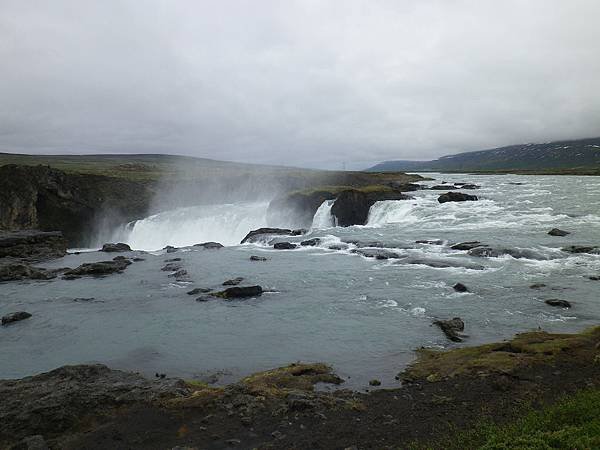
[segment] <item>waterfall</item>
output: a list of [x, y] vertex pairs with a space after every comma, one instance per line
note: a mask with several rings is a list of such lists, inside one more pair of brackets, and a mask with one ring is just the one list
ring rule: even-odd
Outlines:
[[390, 200], [392, 201], [379, 201], [373, 204], [370, 209], [367, 222], [367, 226], [377, 226], [389, 223], [414, 223], [419, 219], [415, 214], [415, 202], [403, 200], [397, 201]]
[[170, 245], [180, 247], [208, 241], [216, 241], [226, 245], [237, 245], [250, 230], [266, 226], [266, 212], [268, 204], [264, 203], [243, 203], [237, 204], [207, 205], [181, 208], [162, 212], [137, 221], [122, 229], [120, 237], [116, 239], [127, 243], [134, 249], [147, 250], [155, 250]]
[[311, 229], [321, 229], [328, 228], [336, 226], [336, 218], [332, 215], [331, 210], [335, 202], [335, 198], [334, 200], [327, 200], [322, 203], [317, 210], [314, 215], [311, 227]]

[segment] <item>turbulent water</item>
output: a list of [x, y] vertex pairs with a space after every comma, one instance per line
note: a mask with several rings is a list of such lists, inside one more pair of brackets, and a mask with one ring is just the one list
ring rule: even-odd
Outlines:
[[[600, 255], [565, 253], [560, 246], [600, 244], [600, 178], [592, 177], [432, 175], [440, 182], [474, 182], [483, 188], [467, 192], [478, 195], [481, 201], [438, 204], [439, 191], [417, 191], [413, 200], [379, 202], [372, 207], [367, 226], [334, 227], [330, 202], [320, 207], [308, 236], [322, 238], [320, 246], [280, 252], [265, 245], [236, 245], [249, 229], [264, 226], [266, 205], [228, 205], [190, 208], [162, 213], [134, 223], [123, 237], [136, 249], [155, 250], [167, 245], [181, 246], [206, 241], [220, 241], [230, 246], [218, 251], [190, 247], [168, 255], [161, 251], [139, 254], [146, 260], [134, 263], [124, 273], [100, 279], [58, 280], [46, 282], [7, 283], [0, 285], [1, 311], [27, 310], [33, 317], [0, 330], [0, 377], [20, 377], [70, 363], [101, 362], [117, 368], [188, 377], [201, 377], [218, 372], [222, 383], [248, 373], [297, 361], [326, 361], [348, 378], [347, 387], [364, 387], [368, 379], [379, 378], [387, 385], [394, 385], [394, 375], [414, 357], [413, 349], [423, 346], [446, 347], [475, 344], [506, 338], [517, 332], [540, 327], [552, 331], [576, 331], [600, 321], [599, 281], [588, 280], [588, 275], [600, 275]], [[224, 280], [240, 276], [271, 291], [252, 300], [195, 302], [195, 297], [185, 294], [193, 287], [219, 288]], [[497, 258], [475, 257], [448, 247], [452, 243], [477, 240], [496, 248], [510, 248], [521, 259], [506, 255]], [[463, 317], [468, 336], [464, 344], [451, 344], [431, 322], [436, 318]], [[400, 259], [376, 260], [351, 252], [367, 242], [398, 254]], [[113, 256], [94, 252], [69, 255], [48, 265], [54, 267], [72, 266]], [[192, 282], [177, 282], [161, 269], [166, 258], [179, 257]], [[572, 309], [553, 308], [543, 301], [554, 298], [571, 301]], [[551, 237], [546, 232], [555, 227], [572, 232], [566, 237]], [[451, 289], [457, 281], [466, 284], [471, 292], [460, 294]], [[262, 263], [248, 260], [252, 254], [269, 258]], [[442, 240], [435, 244], [416, 244], [416, 240]], [[541, 289], [530, 289], [535, 282], [548, 285]], [[296, 242], [308, 238], [304, 236], [288, 239]]]

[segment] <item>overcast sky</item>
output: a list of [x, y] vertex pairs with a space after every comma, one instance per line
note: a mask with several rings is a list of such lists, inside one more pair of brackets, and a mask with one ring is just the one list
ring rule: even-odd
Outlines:
[[229, 160], [335, 168], [358, 168], [388, 159], [428, 159], [455, 152], [519, 143], [600, 135], [600, 0], [383, 0], [295, 1], [71, 0], [0, 0], [0, 151], [35, 153], [175, 153]]

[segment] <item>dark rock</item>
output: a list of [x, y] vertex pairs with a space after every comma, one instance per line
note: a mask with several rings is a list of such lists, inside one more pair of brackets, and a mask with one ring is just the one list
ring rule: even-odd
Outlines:
[[336, 200], [331, 209], [331, 213], [337, 220], [337, 225], [343, 227], [355, 225], [362, 225], [366, 224], [371, 206], [378, 201], [389, 200], [405, 200], [412, 199], [412, 197], [394, 190], [383, 190], [365, 191], [352, 189], [343, 191], [337, 194]]
[[293, 230], [289, 229], [277, 228], [261, 228], [259, 229], [253, 230], [248, 233], [241, 242], [241, 244], [247, 243], [251, 243], [269, 240], [271, 237], [279, 235], [284, 236], [296, 236], [300, 235], [305, 234], [306, 230], [300, 229]]
[[348, 245], [346, 244], [333, 244], [328, 247], [328, 249], [333, 250], [339, 251], [346, 250], [348, 249]]
[[140, 257], [135, 257], [131, 260], [134, 262], [140, 262], [145, 261], [145, 259]]
[[131, 265], [132, 263], [133, 262], [129, 259], [123, 256], [118, 256], [114, 258], [113, 257], [113, 261], [120, 261], [124, 263], [124, 264]]
[[418, 244], [439, 245], [443, 245], [444, 241], [442, 240], [418, 240], [414, 242]]
[[461, 293], [468, 292], [468, 289], [464, 284], [460, 283], [456, 283], [453, 287], [454, 290]]
[[302, 246], [317, 246], [320, 244], [321, 240], [322, 239], [317, 238], [313, 238], [311, 239], [302, 241], [300, 244]]
[[200, 247], [206, 249], [214, 250], [223, 248], [225, 247], [221, 244], [217, 242], [204, 242], [206, 243], [195, 244], [194, 247]]
[[450, 190], [459, 189], [458, 187], [446, 185], [436, 185], [429, 188], [431, 190]]
[[365, 248], [367, 249], [355, 249], [351, 250], [351, 253], [359, 254], [365, 257], [370, 258], [374, 258], [380, 260], [392, 259], [396, 259], [403, 258], [403, 256], [395, 252], [388, 250], [375, 248], [371, 249]]
[[[61, 257], [67, 254], [67, 242], [64, 238], [61, 232], [45, 232], [34, 230], [23, 230], [25, 231], [4, 232], [0, 232], [0, 258], [9, 257], [17, 258], [32, 262]], [[2, 206], [0, 201], [0, 211]]]
[[[479, 189], [480, 189], [480, 186], [473, 184], [469, 184], [465, 183], [460, 185], [460, 189], [470, 190]], [[458, 186], [460, 184], [455, 183], [455, 185], [457, 185]]]
[[172, 246], [168, 245], [164, 247], [163, 250], [166, 250], [166, 253], [173, 253], [178, 251], [179, 249], [179, 248]]
[[207, 302], [213, 300], [214, 300], [214, 296], [207, 295], [203, 295], [198, 297], [194, 300], [197, 302]]
[[372, 379], [374, 380], [370, 380], [369, 383], [370, 386], [379, 386], [381, 385], [381, 381], [376, 379]]
[[472, 264], [461, 261], [453, 261], [449, 258], [439, 259], [427, 259], [411, 257], [407, 257], [398, 261], [399, 264], [424, 265], [429, 267], [438, 268], [451, 268], [455, 267], [460, 268], [464, 268], [472, 270], [483, 270], [486, 268], [482, 265], [476, 264]]
[[[0, 380], [0, 418], [0, 436], [7, 437], [14, 442], [35, 434], [56, 436], [87, 423], [100, 423], [102, 417], [115, 414], [123, 408], [136, 405], [140, 407], [189, 395], [190, 391], [183, 381], [170, 379], [150, 381], [137, 374], [114, 370], [102, 365], [63, 366], [50, 372], [15, 380]], [[60, 445], [52, 448], [62, 448]]]
[[513, 185], [523, 185], [526, 183], [520, 182], [509, 182], [506, 184]]
[[16, 445], [9, 450], [50, 450], [47, 444], [42, 435], [33, 435], [25, 438], [20, 442]]
[[588, 276], [588, 280], [589, 279], [593, 281], [600, 281], [600, 276]]
[[318, 407], [319, 403], [312, 397], [305, 393], [299, 392], [292, 392], [287, 395], [286, 400], [287, 406], [289, 410], [294, 411], [304, 411], [314, 409]]
[[175, 272], [168, 275], [168, 277], [171, 277], [176, 278], [177, 281], [186, 280], [188, 279], [188, 272], [184, 269], [180, 269]]
[[249, 259], [251, 260], [249, 261], [266, 261], [269, 259], [265, 257], [252, 255]]
[[467, 241], [469, 242], [464, 242], [452, 245], [450, 248], [454, 250], [470, 250], [474, 248], [482, 246], [481, 242], [477, 241]]
[[297, 248], [297, 245], [293, 243], [287, 242], [278, 242], [273, 245], [274, 250], [275, 249], [282, 250], [289, 250]]
[[570, 246], [564, 247], [560, 250], [567, 252], [577, 254], [583, 253], [594, 254], [600, 254], [600, 247], [594, 246], [583, 246], [574, 245]]
[[414, 183], [407, 183], [395, 182], [396, 181], [388, 183], [388, 186], [392, 187], [394, 190], [402, 192], [409, 192], [421, 190], [424, 188], [422, 185]]
[[566, 301], [567, 300], [554, 299], [550, 299], [545, 301], [545, 303], [551, 306], [558, 307], [566, 308], [570, 308], [571, 306], [570, 302]]
[[255, 285], [257, 286], [237, 287], [233, 287], [226, 289], [223, 291], [212, 294], [214, 296], [227, 299], [240, 298], [254, 297], [259, 296], [264, 292], [261, 286]]
[[548, 235], [555, 236], [563, 237], [568, 235], [571, 233], [569, 232], [555, 228], [554, 228], [548, 232]]
[[127, 252], [131, 251], [131, 249], [129, 245], [125, 243], [107, 243], [102, 246], [102, 247], [100, 251], [105, 252]]
[[465, 326], [463, 320], [457, 317], [456, 318], [445, 320], [437, 320], [432, 323], [438, 326], [451, 341], [457, 342], [461, 342], [463, 339], [458, 335], [463, 331]]
[[74, 269], [69, 270], [64, 273], [63, 279], [69, 280], [78, 278], [82, 276], [93, 276], [98, 277], [116, 273], [120, 273], [125, 270], [130, 263], [129, 261], [118, 260], [116, 261], [103, 261], [91, 263], [85, 263]]
[[371, 241], [351, 240], [345, 240], [342, 242], [354, 245], [358, 248], [383, 248], [387, 246], [382, 242], [378, 241]]
[[211, 292], [212, 289], [208, 288], [195, 288], [190, 291], [187, 292], [188, 295], [196, 295], [202, 293], [206, 293]]
[[547, 285], [543, 283], [537, 283], [530, 285], [530, 289], [535, 289], [537, 290], [546, 287]]
[[0, 229], [11, 230], [37, 229], [47, 231], [58, 230], [62, 232], [70, 247], [83, 246], [99, 216], [105, 217], [107, 228], [144, 217], [155, 194], [151, 183], [133, 181], [120, 177], [68, 173], [43, 165], [33, 166], [8, 164], [0, 167]]
[[234, 286], [238, 285], [245, 280], [244, 279], [243, 277], [236, 277], [236, 278], [228, 280], [227, 280], [221, 284], [224, 286]]
[[14, 312], [6, 315], [2, 317], [1, 322], [2, 325], [7, 325], [7, 324], [23, 320], [32, 317], [32, 314], [29, 313], [24, 311], [17, 311], [19, 312]]
[[167, 264], [161, 268], [161, 271], [169, 271], [174, 272], [181, 269], [183, 267], [179, 264], [173, 263], [169, 263]]
[[524, 249], [498, 248], [495, 248], [484, 246], [471, 249], [467, 252], [470, 256], [481, 257], [490, 257], [494, 258], [508, 255], [516, 259], [522, 259], [520, 258], [539, 260], [545, 260], [547, 257], [539, 253], [532, 250]]
[[29, 279], [34, 280], [47, 280], [55, 278], [58, 271], [48, 270], [27, 265], [28, 264], [16, 263], [10, 263], [6, 264], [0, 264], [0, 282], [9, 281], [13, 281]]
[[448, 192], [443, 194], [438, 197], [438, 203], [454, 202], [473, 201], [477, 201], [478, 197], [476, 196], [458, 192]]
[[83, 298], [85, 297], [78, 297], [73, 299], [74, 302], [91, 302], [95, 300], [95, 298], [93, 297]]
[[182, 258], [177, 257], [175, 258], [166, 259], [163, 261], [167, 263], [172, 262], [178, 262], [182, 261]]

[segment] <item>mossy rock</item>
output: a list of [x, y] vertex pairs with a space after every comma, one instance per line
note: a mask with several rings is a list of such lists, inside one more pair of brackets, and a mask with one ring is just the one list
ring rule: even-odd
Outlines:
[[425, 349], [418, 350], [418, 359], [405, 370], [399, 377], [405, 381], [413, 381], [420, 380], [437, 381], [461, 375], [469, 375], [484, 376], [496, 373], [510, 373], [517, 369], [537, 364], [550, 362], [568, 352], [570, 357], [578, 357], [585, 361], [589, 361], [593, 359], [595, 352], [595, 347], [600, 340], [600, 327], [596, 327], [577, 334], [554, 334], [541, 331], [529, 332], [518, 334], [511, 340], [504, 342], [444, 351]]

